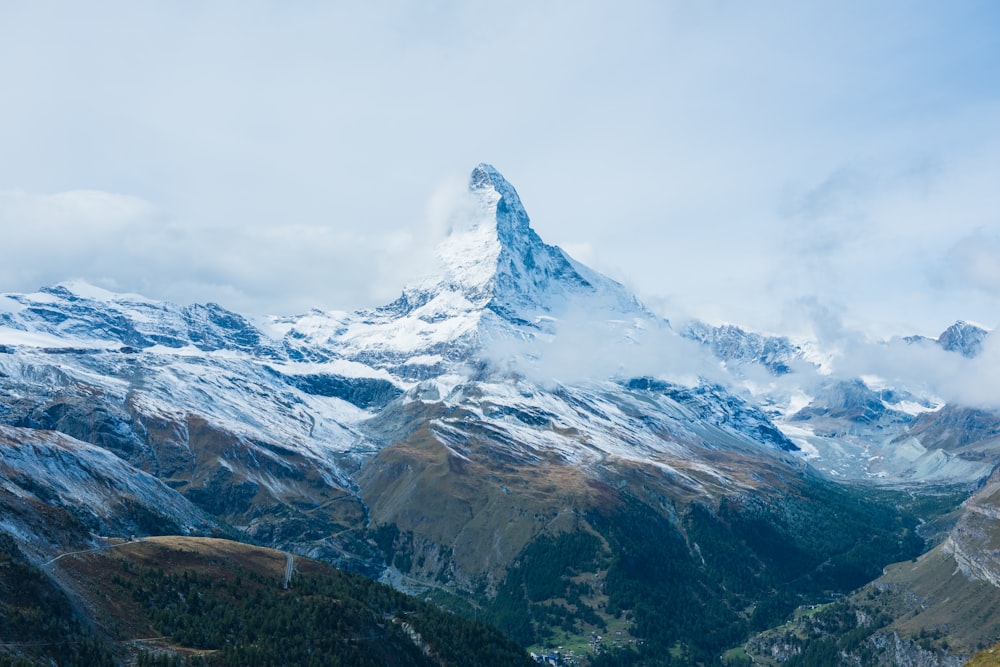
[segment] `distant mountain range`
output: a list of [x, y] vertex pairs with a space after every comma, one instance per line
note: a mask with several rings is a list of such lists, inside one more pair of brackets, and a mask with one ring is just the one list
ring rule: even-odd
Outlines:
[[[438, 250], [438, 270], [380, 309], [256, 319], [214, 305], [179, 306], [74, 282], [0, 297], [0, 526], [35, 565], [110, 536], [165, 534], [226, 536], [327, 560], [496, 625], [525, 647], [571, 646], [593, 664], [707, 664], [744, 659], [731, 650], [786, 618], [798, 604], [825, 602], [875, 580], [886, 566], [940, 543], [966, 578], [993, 601], [1000, 568], [988, 544], [996, 518], [994, 498], [981, 492], [1000, 458], [1000, 414], [989, 407], [948, 403], [923, 384], [830, 372], [838, 352], [822, 343], [693, 322], [676, 325], [652, 312], [624, 287], [539, 239], [513, 186], [485, 163], [473, 171], [467, 198], [452, 216], [450, 234]], [[959, 321], [935, 339], [907, 338], [902, 344], [974, 363], [992, 341], [988, 330]], [[943, 661], [970, 654], [978, 647], [961, 638], [926, 650]], [[927, 628], [898, 625], [890, 630], [903, 642]], [[1000, 625], [979, 632], [976, 642], [1000, 641]], [[872, 647], [888, 635], [871, 632]]]

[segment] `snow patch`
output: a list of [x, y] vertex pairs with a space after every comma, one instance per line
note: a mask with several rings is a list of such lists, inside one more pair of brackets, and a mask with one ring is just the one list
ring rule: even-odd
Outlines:
[[0, 295], [0, 313], [17, 314], [26, 308], [26, 306], [7, 295]]
[[926, 413], [940, 411], [944, 406], [943, 402], [936, 403], [931, 405], [927, 405], [913, 401], [906, 400], [896, 403], [884, 403], [887, 407], [912, 416], [917, 416]]

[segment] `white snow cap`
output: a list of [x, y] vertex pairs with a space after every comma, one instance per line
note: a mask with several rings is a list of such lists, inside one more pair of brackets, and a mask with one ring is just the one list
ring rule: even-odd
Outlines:
[[545, 244], [532, 227], [528, 216], [514, 187], [491, 164], [481, 163], [472, 171], [469, 188], [470, 198], [453, 213], [450, 236], [439, 247], [438, 254], [445, 267], [443, 282], [453, 285], [476, 307], [486, 307], [506, 319], [517, 322], [530, 322], [541, 316], [560, 313], [568, 301], [586, 294], [608, 298], [626, 311], [638, 307], [633, 296], [619, 284], [578, 263], [559, 248]]

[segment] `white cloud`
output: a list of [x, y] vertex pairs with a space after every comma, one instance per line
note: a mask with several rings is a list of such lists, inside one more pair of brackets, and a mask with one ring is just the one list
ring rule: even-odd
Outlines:
[[154, 217], [155, 209], [150, 203], [136, 197], [93, 190], [75, 190], [47, 195], [32, 194], [21, 191], [0, 192], [0, 220], [16, 242], [32, 243], [42, 241], [50, 244], [78, 240], [90, 235], [108, 235], [118, 233], [137, 224], [143, 224]]
[[959, 287], [968, 287], [982, 291], [1000, 298], [1000, 235], [987, 233], [981, 229], [959, 240], [947, 250], [945, 265], [939, 279], [944, 283]]
[[[813, 340], [825, 356], [823, 374], [815, 377], [813, 382], [822, 383], [835, 379], [850, 381], [860, 377], [877, 379], [878, 384], [914, 392], [925, 397], [970, 407], [1000, 408], [1000, 336], [988, 335], [979, 354], [972, 358], [944, 349], [930, 338], [912, 341], [897, 337], [886, 339], [875, 337], [845, 324], [842, 313], [814, 302], [803, 306], [798, 312], [808, 312], [810, 320], [808, 326]], [[799, 365], [796, 376], [774, 380], [778, 384], [788, 383], [789, 388], [810, 391], [808, 375], [813, 369]]]
[[45, 195], [13, 191], [0, 192], [0, 225], [3, 229], [4, 242], [0, 246], [0, 281], [13, 289], [32, 290], [42, 285], [86, 275], [96, 281], [115, 274], [116, 265], [120, 262], [129, 263], [130, 259], [122, 249], [127, 248], [137, 239], [146, 238], [156, 226], [156, 210], [150, 203], [135, 197], [91, 190], [76, 190]]
[[640, 377], [655, 377], [683, 385], [695, 385], [705, 379], [724, 384], [730, 381], [720, 364], [706, 347], [680, 336], [663, 322], [645, 318], [623, 320], [612, 310], [602, 311], [589, 298], [586, 303], [569, 307], [558, 319], [546, 323], [548, 333], [521, 340], [507, 339], [491, 344], [490, 353], [492, 362], [544, 385], [555, 382], [569, 384], [581, 381], [599, 381]]

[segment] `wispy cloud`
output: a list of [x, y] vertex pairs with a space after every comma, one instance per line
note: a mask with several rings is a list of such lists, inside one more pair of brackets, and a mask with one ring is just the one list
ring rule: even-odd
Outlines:
[[663, 321], [644, 316], [622, 319], [620, 314], [609, 309], [605, 311], [585, 301], [572, 305], [555, 319], [544, 324], [546, 332], [530, 338], [504, 340], [491, 344], [489, 351], [491, 362], [543, 385], [644, 377], [655, 377], [683, 385], [696, 385], [705, 380], [725, 384], [732, 380], [706, 347], [680, 336]]

